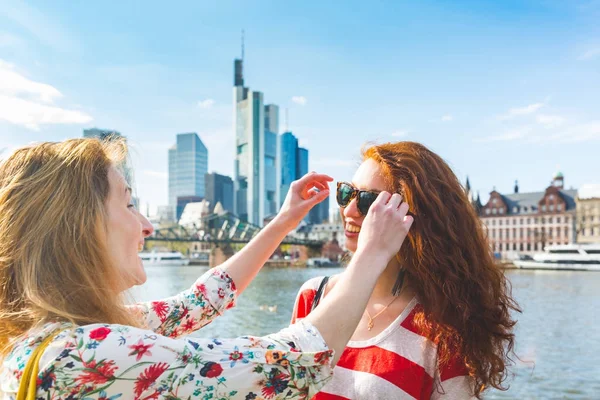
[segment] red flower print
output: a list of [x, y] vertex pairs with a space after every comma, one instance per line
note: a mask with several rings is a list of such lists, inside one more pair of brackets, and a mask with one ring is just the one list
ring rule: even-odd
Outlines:
[[330, 358], [331, 355], [329, 351], [322, 351], [324, 352], [319, 352], [315, 355], [314, 360], [314, 362], [319, 364], [322, 365], [326, 364], [329, 362]]
[[154, 364], [145, 369], [138, 377], [135, 382], [134, 387], [134, 391], [136, 395], [136, 398], [139, 398], [143, 392], [147, 390], [168, 368], [168, 363], [157, 363], [159, 364]]
[[118, 368], [113, 360], [107, 362], [102, 360], [98, 365], [95, 361], [83, 365], [86, 367], [81, 374], [75, 379], [80, 385], [93, 384], [102, 384], [114, 379], [114, 373]]
[[194, 331], [195, 327], [195, 322], [193, 318], [190, 318], [189, 320], [188, 318], [183, 327], [183, 330], [188, 332], [190, 331]]
[[137, 344], [127, 346], [133, 350], [128, 354], [129, 356], [136, 355], [136, 361], [140, 361], [141, 358], [145, 355], [151, 356], [152, 354], [149, 349], [155, 345], [153, 344], [144, 344], [142, 339], [140, 338]]
[[213, 362], [207, 362], [204, 367], [200, 370], [200, 375], [204, 377], [210, 378], [214, 378], [220, 376], [223, 371], [223, 369], [221, 365], [217, 363]]
[[219, 298], [224, 298], [225, 296], [225, 290], [223, 288], [219, 288], [218, 290], [218, 294]]
[[167, 316], [168, 312], [168, 308], [169, 308], [167, 303], [163, 301], [156, 301], [151, 303], [151, 307], [153, 311], [154, 311], [161, 321], [162, 322], [164, 322]]
[[89, 336], [90, 339], [100, 341], [104, 340], [110, 334], [111, 330], [110, 328], [106, 327], [100, 327], [90, 331]]
[[234, 352], [230, 353], [229, 358], [231, 360], [234, 362], [238, 361], [243, 359], [243, 354], [236, 349]]
[[197, 285], [196, 286], [196, 290], [200, 292], [202, 295], [206, 296], [207, 291], [206, 288], [205, 284], [199, 284]]

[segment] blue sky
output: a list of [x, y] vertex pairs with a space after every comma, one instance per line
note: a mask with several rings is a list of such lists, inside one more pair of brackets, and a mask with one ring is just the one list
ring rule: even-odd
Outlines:
[[558, 167], [564, 173], [567, 187], [600, 182], [600, 23], [600, 0], [444, 1], [373, 1], [317, 2], [233, 1], [145, 2], [0, 1], [0, 148], [12, 149], [30, 142], [81, 136], [83, 127], [113, 128], [127, 135], [134, 147], [138, 191], [143, 203], [167, 204], [167, 150], [179, 132], [196, 131], [209, 149], [209, 170], [231, 175], [233, 171], [232, 60], [240, 55], [240, 30], [246, 31], [245, 76], [247, 86], [265, 93], [265, 102], [279, 104], [283, 131], [284, 109], [289, 108], [289, 127], [310, 151], [310, 168], [333, 175], [337, 179], [350, 179], [358, 162], [361, 145], [369, 141], [417, 140], [429, 146], [448, 161], [462, 180], [467, 175], [485, 199], [493, 187], [510, 193], [517, 178], [523, 191], [544, 190]]

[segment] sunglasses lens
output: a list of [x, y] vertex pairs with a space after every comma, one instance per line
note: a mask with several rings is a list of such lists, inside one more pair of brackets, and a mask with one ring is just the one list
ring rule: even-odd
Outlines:
[[344, 183], [340, 183], [338, 187], [336, 198], [339, 206], [343, 207], [347, 206], [350, 201], [351, 198], [354, 191], [354, 189], [349, 185]]
[[379, 194], [372, 192], [360, 192], [360, 195], [359, 195], [357, 207], [359, 211], [362, 215], [366, 215], [370, 207], [377, 198]]

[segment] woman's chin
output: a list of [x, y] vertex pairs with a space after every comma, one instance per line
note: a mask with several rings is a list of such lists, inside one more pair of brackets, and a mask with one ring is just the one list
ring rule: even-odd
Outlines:
[[144, 284], [147, 280], [147, 275], [142, 261], [140, 258], [139, 263], [139, 267], [136, 274], [135, 275], [135, 281], [136, 281], [135, 285], [140, 285]]
[[354, 253], [356, 252], [357, 246], [357, 240], [354, 238], [347, 238], [345, 243], [345, 247], [349, 252]]

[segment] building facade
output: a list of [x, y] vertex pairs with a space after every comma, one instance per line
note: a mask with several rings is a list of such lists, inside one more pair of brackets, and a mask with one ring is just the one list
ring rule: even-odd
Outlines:
[[329, 197], [328, 197], [320, 203], [315, 206], [309, 211], [308, 220], [311, 224], [327, 224], [329, 221]]
[[577, 243], [600, 243], [600, 184], [588, 184], [582, 186], [578, 191], [576, 200], [577, 220], [576, 224], [577, 238]]
[[297, 167], [296, 174], [298, 180], [300, 178], [309, 172], [309, 152], [306, 148], [298, 147], [297, 152]]
[[177, 135], [176, 144], [168, 150], [169, 168], [168, 172], [169, 194], [169, 204], [173, 209], [176, 217], [178, 220], [181, 214], [176, 211], [178, 197], [184, 197], [193, 196], [199, 198], [205, 198], [205, 176], [208, 171], [208, 150], [196, 133], [182, 133]]
[[234, 125], [236, 152], [234, 167], [234, 212], [243, 220], [261, 226], [265, 217], [278, 211], [279, 187], [278, 181], [279, 125], [278, 107], [274, 105], [264, 105], [263, 93], [251, 90], [244, 86], [243, 71], [243, 61], [237, 58], [234, 62], [234, 86], [233, 90], [234, 104]]
[[518, 184], [515, 185], [514, 193], [508, 194], [501, 194], [495, 190], [491, 192], [488, 202], [482, 206], [479, 212], [482, 222], [487, 230], [489, 244], [498, 258], [510, 258], [515, 254], [531, 254], [542, 251], [547, 245], [575, 243], [576, 239], [576, 206], [575, 199], [577, 190], [564, 190], [564, 179], [562, 174], [558, 173], [550, 186], [541, 192], [519, 193]]
[[282, 204], [288, 192], [292, 182], [297, 179], [297, 166], [298, 140], [294, 134], [290, 132], [286, 132], [281, 135], [280, 140], [281, 155], [280, 156], [281, 171], [280, 204]]
[[217, 173], [211, 173], [205, 175], [205, 182], [206, 186], [205, 191], [205, 197], [210, 205], [210, 211], [213, 212], [216, 205], [220, 203], [223, 210], [233, 213], [234, 212], [233, 203], [233, 181], [229, 176], [221, 175]]

